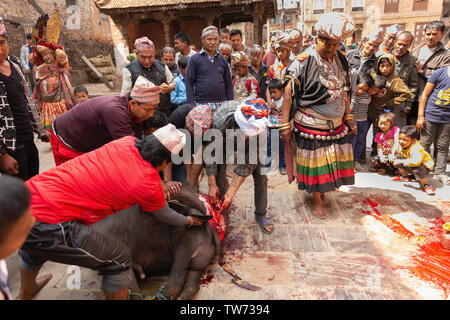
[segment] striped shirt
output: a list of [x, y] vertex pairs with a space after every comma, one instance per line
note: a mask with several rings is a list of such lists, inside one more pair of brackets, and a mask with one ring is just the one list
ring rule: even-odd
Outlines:
[[366, 121], [368, 113], [369, 105], [371, 101], [371, 96], [366, 93], [360, 94], [362, 95], [354, 94], [352, 95], [351, 106], [353, 109], [352, 113], [354, 114], [355, 121]]

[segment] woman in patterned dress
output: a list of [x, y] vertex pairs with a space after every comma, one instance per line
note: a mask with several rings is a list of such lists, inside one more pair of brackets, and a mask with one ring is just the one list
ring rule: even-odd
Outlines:
[[287, 81], [282, 109], [282, 123], [279, 127], [281, 137], [287, 143], [291, 140], [292, 160], [290, 166], [287, 159], [288, 177], [293, 177], [295, 171], [299, 189], [307, 191], [313, 195], [312, 212], [315, 216], [324, 219], [327, 215], [323, 208], [322, 203], [325, 193], [338, 189], [341, 185], [354, 185], [354, 168], [352, 147], [348, 136], [350, 132], [357, 133], [351, 113], [349, 94], [351, 83], [351, 75], [346, 58], [338, 49], [341, 40], [345, 38], [355, 30], [353, 20], [347, 15], [339, 13], [328, 13], [321, 17], [316, 26], [318, 36], [315, 44], [299, 55], [289, 68], [286, 76]]

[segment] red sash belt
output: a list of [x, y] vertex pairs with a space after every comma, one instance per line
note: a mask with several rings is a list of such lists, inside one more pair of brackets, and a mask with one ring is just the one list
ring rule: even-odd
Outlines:
[[327, 136], [332, 136], [337, 135], [345, 131], [345, 124], [343, 123], [337, 128], [336, 128], [333, 133], [331, 130], [327, 130], [321, 131], [310, 129], [300, 125], [300, 124], [294, 122], [294, 127], [301, 132], [314, 135]]

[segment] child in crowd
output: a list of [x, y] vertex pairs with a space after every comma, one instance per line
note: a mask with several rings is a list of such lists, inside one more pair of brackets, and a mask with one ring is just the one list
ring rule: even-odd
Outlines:
[[369, 171], [373, 172], [377, 172], [382, 175], [385, 175], [387, 173], [393, 174], [395, 172], [395, 168], [392, 163], [394, 159], [394, 154], [399, 142], [398, 141], [399, 134], [400, 130], [395, 124], [395, 117], [393, 113], [389, 112], [380, 115], [378, 121], [378, 127], [380, 131], [377, 133], [374, 140], [377, 145], [377, 157], [373, 161], [373, 163], [369, 170]]
[[[30, 192], [23, 182], [17, 178], [6, 175], [0, 177], [0, 300], [10, 300], [11, 297], [8, 285], [8, 275], [6, 265], [5, 259], [21, 248], [35, 222], [35, 219], [30, 210], [30, 202], [31, 196]], [[49, 278], [39, 278], [37, 281], [38, 285], [42, 285], [44, 280]]]
[[259, 98], [260, 91], [258, 82], [253, 76], [249, 74], [249, 69], [250, 61], [246, 54], [242, 51], [238, 51], [231, 54], [231, 66], [234, 73], [235, 77], [232, 82], [233, 91], [234, 95], [234, 100], [242, 101], [248, 99]]
[[181, 72], [179, 76], [175, 79], [176, 87], [171, 93], [171, 103], [175, 105], [175, 109], [179, 106], [186, 104], [187, 101], [186, 90], [185, 82], [186, 70], [188, 62], [188, 57], [184, 56], [181, 55], [178, 60], [178, 65], [180, 72]]
[[[266, 163], [266, 167], [271, 167], [271, 162], [272, 149], [271, 142], [272, 132], [278, 131], [277, 127], [281, 122], [281, 107], [283, 100], [283, 86], [281, 81], [277, 79], [274, 79], [269, 82], [268, 87], [270, 97], [273, 103], [271, 113], [269, 116], [269, 133], [267, 151], [268, 163]], [[280, 136], [279, 141], [279, 168], [282, 175], [286, 175], [286, 169], [284, 151], [284, 142]]]
[[76, 86], [74, 90], [75, 97], [77, 101], [75, 102], [78, 104], [88, 100], [89, 98], [89, 96], [87, 88], [83, 86]]
[[418, 140], [419, 136], [417, 129], [413, 126], [405, 126], [400, 130], [399, 139], [399, 145], [396, 151], [396, 157], [393, 162], [400, 172], [400, 176], [394, 177], [394, 181], [410, 181], [411, 177], [407, 174], [412, 174], [416, 180], [418, 180], [423, 190], [429, 195], [434, 195], [435, 192], [432, 186], [428, 183], [427, 176], [434, 167], [434, 162], [430, 155], [422, 146]]
[[377, 95], [386, 85], [386, 79], [382, 76], [377, 76], [375, 81], [370, 74], [364, 73], [359, 73], [357, 77], [356, 87], [352, 96], [351, 105], [358, 130], [356, 136], [352, 136], [351, 138], [353, 149], [355, 164], [355, 171], [361, 171], [360, 158], [365, 150], [366, 140], [369, 124], [367, 117], [368, 109], [373, 95]]
[[168, 120], [167, 116], [163, 113], [159, 111], [156, 110], [151, 118], [147, 119], [148, 120], [143, 121], [143, 130], [144, 136], [150, 135], [151, 134], [156, 131], [156, 130], [165, 126], [169, 123]]
[[[396, 108], [400, 107], [401, 104], [411, 97], [411, 93], [409, 89], [397, 74], [396, 70], [395, 57], [391, 54], [384, 54], [378, 58], [375, 70], [372, 74], [372, 76], [380, 75], [385, 77], [387, 82], [386, 88], [376, 96], [372, 97], [368, 112], [369, 128], [372, 123], [375, 137], [378, 131], [377, 124], [377, 119], [380, 114], [384, 112], [392, 111]], [[372, 157], [376, 155], [375, 143], [373, 145]]]

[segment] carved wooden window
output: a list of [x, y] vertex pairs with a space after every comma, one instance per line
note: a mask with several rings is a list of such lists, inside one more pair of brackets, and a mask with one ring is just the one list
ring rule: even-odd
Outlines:
[[365, 1], [363, 0], [352, 0], [352, 4], [351, 2], [352, 8], [352, 12], [364, 11], [365, 5]]
[[413, 11], [426, 10], [427, 10], [428, 2], [428, 0], [414, 0], [413, 7]]
[[335, 12], [344, 12], [345, 8], [345, 0], [333, 0], [332, 3], [332, 11]]
[[326, 9], [326, 0], [314, 0], [313, 5], [313, 14], [321, 14], [325, 13]]
[[385, 0], [385, 8], [384, 12], [387, 13], [394, 13], [398, 12], [399, 6], [399, 0]]

